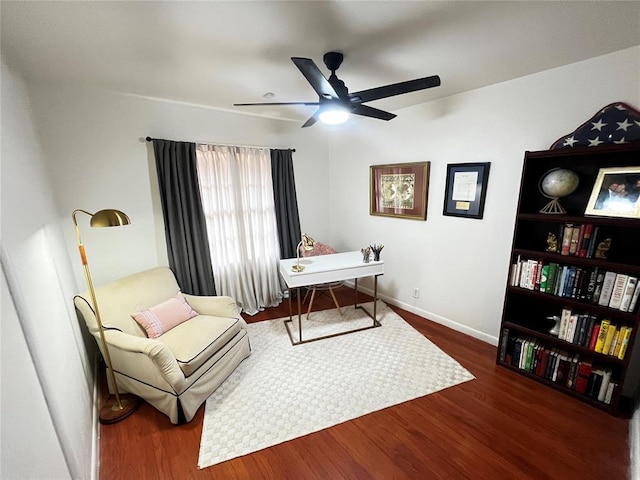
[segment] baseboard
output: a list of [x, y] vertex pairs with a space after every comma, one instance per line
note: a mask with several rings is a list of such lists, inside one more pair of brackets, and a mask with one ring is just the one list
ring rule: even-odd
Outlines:
[[[499, 343], [498, 338], [472, 328], [436, 314], [405, 303], [378, 292], [378, 298], [386, 303], [393, 305], [452, 329], [460, 332], [495, 346]], [[358, 290], [368, 295], [373, 296], [373, 290], [359, 285]], [[345, 282], [348, 286], [354, 287], [354, 282]]]

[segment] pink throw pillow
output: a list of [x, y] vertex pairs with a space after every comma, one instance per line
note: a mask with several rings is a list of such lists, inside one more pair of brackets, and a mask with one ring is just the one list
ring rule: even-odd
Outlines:
[[164, 333], [189, 319], [198, 315], [187, 302], [180, 291], [175, 296], [158, 305], [142, 311], [133, 313], [132, 316], [145, 330], [149, 338], [156, 338]]

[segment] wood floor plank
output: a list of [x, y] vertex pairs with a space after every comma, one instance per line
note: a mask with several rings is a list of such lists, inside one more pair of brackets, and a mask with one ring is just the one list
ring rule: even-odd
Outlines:
[[[472, 381], [373, 413], [315, 433], [201, 470], [197, 466], [204, 405], [189, 424], [173, 426], [166, 417], [145, 402], [132, 416], [117, 424], [100, 426], [100, 480], [144, 479], [333, 479], [569, 479], [624, 479], [629, 477], [629, 420], [606, 413], [495, 364], [495, 347], [396, 307], [391, 307], [406, 321], [469, 370], [477, 378]], [[283, 302], [280, 306], [264, 310], [253, 317], [245, 317], [249, 323], [288, 316], [288, 302]], [[340, 305], [353, 305], [353, 290], [343, 287], [335, 291]], [[330, 296], [321, 295], [315, 298], [313, 311], [335, 307]], [[371, 301], [370, 297], [359, 293], [358, 302]], [[103, 377], [100, 383], [104, 392], [105, 381]]]

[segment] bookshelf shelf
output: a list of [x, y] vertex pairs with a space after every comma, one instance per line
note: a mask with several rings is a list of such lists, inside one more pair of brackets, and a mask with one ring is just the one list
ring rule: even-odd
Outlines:
[[[507, 282], [497, 357], [497, 364], [610, 413], [625, 414], [628, 403], [622, 395], [640, 318], [640, 300], [633, 301], [640, 293], [640, 219], [584, 215], [600, 169], [610, 167], [640, 167], [640, 143], [576, 149], [564, 149], [525, 153], [511, 255], [511, 265]], [[549, 169], [562, 168], [576, 172], [580, 182], [574, 193], [559, 199], [567, 214], [545, 214], [539, 212], [550, 200], [539, 191], [540, 180]], [[560, 328], [557, 335], [549, 333], [556, 322]]]

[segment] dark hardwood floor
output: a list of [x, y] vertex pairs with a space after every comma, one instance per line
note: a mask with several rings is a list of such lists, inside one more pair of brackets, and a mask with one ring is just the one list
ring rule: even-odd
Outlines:
[[[606, 413], [528, 379], [495, 364], [495, 347], [398, 308], [392, 307], [405, 320], [474, 374], [475, 380], [349, 421], [331, 428], [201, 470], [197, 466], [204, 407], [200, 408], [194, 419], [188, 424], [173, 426], [167, 417], [145, 403], [130, 417], [120, 423], [100, 426], [100, 480], [131, 479], [523, 479], [626, 479], [629, 475], [629, 421]], [[288, 316], [288, 303], [246, 318], [249, 323]], [[336, 294], [341, 305], [353, 304], [353, 290], [343, 286]], [[323, 295], [314, 302], [314, 310], [334, 307], [331, 298]], [[359, 294], [359, 302], [372, 300], [365, 295]]]

